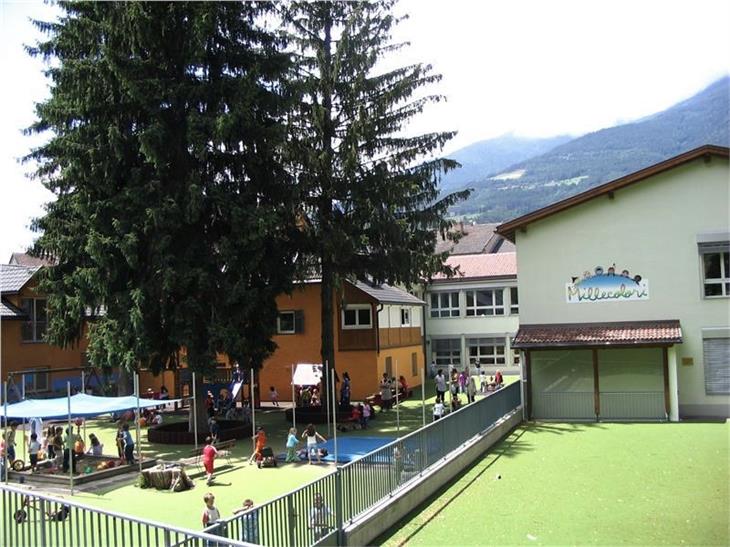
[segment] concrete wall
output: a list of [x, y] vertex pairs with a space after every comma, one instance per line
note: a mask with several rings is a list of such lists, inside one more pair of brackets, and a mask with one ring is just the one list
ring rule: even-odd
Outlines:
[[[729, 327], [729, 298], [704, 298], [701, 261], [697, 243], [698, 234], [730, 232], [730, 190], [728, 161], [714, 156], [709, 163], [699, 159], [615, 192], [612, 197], [602, 196], [529, 225], [526, 232], [516, 232], [521, 324], [582, 323], [663, 319], [680, 319], [684, 343], [677, 346], [678, 376], [680, 415], [727, 415], [730, 404], [730, 396], [705, 394], [702, 329]], [[566, 285], [572, 278], [601, 265], [605, 269], [615, 263], [617, 272], [627, 269], [633, 277], [636, 273], [649, 282], [649, 300], [573, 304], [566, 302]]]
[[466, 468], [483, 455], [486, 451], [516, 428], [522, 421], [522, 406], [518, 408], [490, 429], [478, 439], [457, 453], [443, 459], [440, 465], [424, 473], [422, 477], [411, 485], [405, 487], [393, 497], [373, 508], [354, 523], [345, 529], [345, 545], [368, 545], [385, 531], [414, 510]]

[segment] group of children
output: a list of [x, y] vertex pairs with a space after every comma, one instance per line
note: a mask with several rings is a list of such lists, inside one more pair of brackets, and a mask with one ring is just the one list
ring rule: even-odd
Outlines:
[[[91, 433], [89, 437], [90, 447], [87, 453], [85, 444], [78, 430], [80, 428], [77, 423], [77, 431], [67, 427], [64, 435], [64, 428], [60, 426], [50, 425], [40, 437], [36, 431], [40, 431], [40, 426], [33, 428], [27, 440], [23, 440], [26, 444], [31, 474], [38, 470], [39, 462], [44, 461], [50, 462], [49, 469], [53, 473], [60, 469], [65, 473], [71, 467], [75, 469], [76, 460], [85, 454], [100, 456], [102, 452], [102, 445], [95, 434]], [[7, 454], [8, 462], [12, 465], [16, 458], [16, 446], [17, 422], [12, 422], [3, 436], [1, 453], [4, 458]], [[5, 445], [7, 439], [7, 449]]]

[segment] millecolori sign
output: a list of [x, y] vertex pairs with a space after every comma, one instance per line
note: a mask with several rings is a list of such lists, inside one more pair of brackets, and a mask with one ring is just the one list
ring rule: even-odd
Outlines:
[[593, 272], [587, 271], [581, 276], [573, 276], [571, 282], [566, 284], [566, 302], [571, 303], [584, 303], [649, 300], [649, 283], [639, 275], [630, 275], [629, 271], [624, 269], [620, 273], [616, 273], [615, 264], [606, 270], [600, 266], [596, 267]]

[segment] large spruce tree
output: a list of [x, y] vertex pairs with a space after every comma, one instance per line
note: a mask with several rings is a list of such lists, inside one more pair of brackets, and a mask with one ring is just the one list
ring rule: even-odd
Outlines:
[[435, 156], [454, 133], [411, 134], [408, 125], [428, 104], [442, 100], [441, 96], [422, 92], [441, 78], [428, 65], [416, 64], [386, 70], [384, 60], [405, 45], [393, 43], [392, 31], [398, 20], [393, 14], [394, 0], [374, 2], [300, 2], [283, 8], [287, 31], [297, 58], [294, 90], [300, 99], [289, 123], [292, 129], [291, 160], [303, 198], [310, 257], [321, 278], [322, 336], [322, 359], [334, 368], [333, 303], [346, 279], [366, 279], [409, 286], [438, 271], [444, 271], [443, 256], [433, 255], [438, 232], [445, 234], [451, 226], [445, 217], [449, 205], [466, 196], [464, 192], [439, 199], [437, 185], [440, 174], [456, 166], [455, 162]]
[[176, 358], [184, 346], [188, 366], [197, 371], [211, 370], [217, 352], [225, 352], [245, 366], [259, 366], [274, 347], [271, 339], [276, 327], [275, 295], [290, 289], [292, 259], [298, 235], [296, 190], [279, 159], [286, 133], [280, 121], [283, 108], [280, 79], [289, 62], [276, 41], [256, 23], [272, 7], [265, 3], [154, 3], [59, 2], [66, 14], [56, 23], [36, 23], [49, 37], [29, 50], [50, 60], [51, 97], [37, 107], [37, 121], [30, 130], [49, 133], [49, 141], [28, 156], [38, 162], [37, 175], [56, 196], [36, 225], [41, 234], [32, 252], [55, 257], [57, 265], [44, 271], [39, 289], [49, 295], [49, 340], [64, 346], [80, 340], [88, 310], [102, 310], [88, 328], [90, 362], [130, 370], [146, 365], [156, 372]]

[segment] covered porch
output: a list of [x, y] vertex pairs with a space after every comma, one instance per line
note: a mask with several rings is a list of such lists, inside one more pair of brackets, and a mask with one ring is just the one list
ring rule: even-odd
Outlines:
[[682, 342], [681, 328], [678, 320], [602, 323], [521, 325], [512, 346], [523, 351], [523, 392], [528, 419], [551, 419], [585, 421], [612, 420], [642, 421], [657, 420], [678, 421], [677, 359], [674, 345]]

